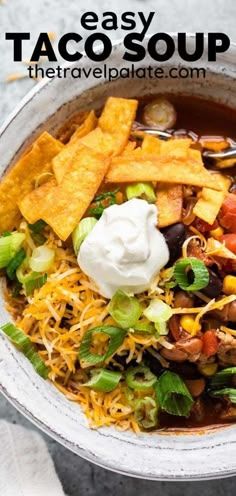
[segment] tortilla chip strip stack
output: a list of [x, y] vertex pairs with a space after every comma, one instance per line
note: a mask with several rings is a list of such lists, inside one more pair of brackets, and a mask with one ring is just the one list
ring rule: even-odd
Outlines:
[[[208, 222], [217, 216], [228, 189], [228, 182], [219, 174], [211, 174], [203, 165], [201, 154], [198, 150], [192, 149], [192, 140], [187, 138], [177, 138], [164, 141], [142, 132], [142, 147], [137, 146], [136, 141], [128, 139], [135, 136], [135, 132], [130, 133], [136, 114], [138, 101], [109, 97], [105, 105], [102, 113], [98, 121], [93, 111], [88, 113], [83, 123], [76, 129], [68, 143], [64, 145], [47, 133], [43, 133], [3, 180], [0, 185], [0, 232], [15, 229], [20, 218], [20, 212], [29, 223], [33, 223], [40, 219], [45, 220], [63, 241], [67, 239], [87, 210], [103, 180], [113, 183], [145, 182], [153, 182], [156, 188], [159, 227], [164, 227], [180, 221], [182, 217], [183, 197], [182, 185], [186, 184], [201, 188], [194, 213]], [[49, 180], [37, 188], [36, 180], [46, 173], [51, 173]]]
[[9, 231], [16, 228], [21, 216], [19, 209], [17, 204], [20, 198], [26, 197], [29, 192], [34, 190], [36, 181], [39, 176], [43, 174], [51, 171], [51, 159], [60, 152], [63, 146], [59, 141], [55, 139], [46, 132], [44, 132], [33, 144], [31, 148], [23, 156], [3, 178], [0, 185], [0, 232]]
[[135, 117], [138, 101], [132, 100], [109, 98], [98, 122], [98, 127], [78, 140], [72, 139], [52, 162], [53, 171], [58, 184], [50, 183], [50, 185], [46, 184], [20, 200], [19, 207], [24, 217], [31, 223], [41, 219], [48, 223], [62, 240], [66, 240], [82, 217], [91, 202], [104, 178], [110, 163], [109, 156], [121, 153], [127, 144], [131, 129]]

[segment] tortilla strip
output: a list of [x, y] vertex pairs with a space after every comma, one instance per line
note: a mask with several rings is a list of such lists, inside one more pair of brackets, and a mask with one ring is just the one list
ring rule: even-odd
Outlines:
[[116, 156], [122, 152], [128, 141], [132, 125], [134, 121], [136, 114], [138, 104], [137, 100], [128, 99], [112, 97], [109, 97], [107, 100], [102, 113], [98, 121], [98, 125], [103, 132], [111, 136], [114, 144], [114, 148], [113, 155]]
[[204, 187], [201, 192], [200, 197], [194, 207], [193, 212], [194, 214], [209, 224], [213, 224], [225, 199], [226, 195], [231, 183], [230, 179], [218, 173], [212, 174], [215, 179], [217, 183], [221, 185], [222, 191], [217, 191], [217, 192], [212, 189]]
[[[134, 120], [138, 102], [134, 100], [111, 98], [108, 99], [98, 123], [98, 127], [76, 141], [75, 133], [60, 155], [53, 160], [52, 167], [58, 183], [62, 181], [66, 170], [67, 170], [73, 160], [74, 155], [78, 153], [78, 149], [81, 143], [106, 156], [116, 156], [124, 149], [128, 141], [131, 128]], [[77, 133], [77, 138], [79, 135], [79, 130]]]
[[133, 151], [135, 150], [136, 146], [136, 145], [135, 141], [128, 141], [127, 144], [122, 152], [122, 155], [124, 155], [128, 154]]
[[142, 151], [147, 154], [157, 154], [159, 155], [161, 151], [161, 141], [160, 139], [146, 133], [145, 133], [141, 148]]
[[189, 156], [186, 161], [153, 155], [135, 155], [135, 153], [120, 157], [113, 158], [106, 177], [107, 182], [111, 182], [118, 183], [127, 182], [154, 181], [179, 184], [187, 184], [202, 187], [206, 186], [220, 192], [221, 188], [213, 176], [203, 167], [198, 158], [197, 150], [189, 150]]
[[44, 203], [48, 193], [51, 191], [52, 187], [58, 186], [55, 178], [48, 181], [41, 186], [36, 189], [32, 191], [24, 197], [18, 202], [19, 208], [21, 212], [23, 217], [27, 220], [28, 223], [32, 224], [36, 222], [36, 221], [40, 219], [39, 210], [40, 212]]
[[29, 150], [13, 167], [3, 178], [2, 182], [0, 184], [0, 232], [10, 231], [16, 227], [20, 219], [20, 212], [17, 204], [21, 198], [25, 197], [28, 193], [34, 189], [36, 178], [43, 173], [51, 171], [51, 159], [60, 152], [64, 145], [50, 135], [46, 132], [43, 132], [37, 139]]
[[[190, 149], [188, 152], [188, 160], [174, 159], [164, 156], [157, 156], [153, 154], [145, 154], [139, 147], [132, 153], [128, 154], [124, 157], [113, 158], [106, 178], [108, 182], [113, 182], [156, 181], [171, 183], [175, 184], [178, 183], [195, 185], [200, 187], [208, 183], [211, 187], [217, 190], [221, 189], [208, 171], [204, 168], [199, 151]], [[183, 171], [188, 171], [188, 177], [183, 177]]]
[[187, 138], [173, 138], [167, 141], [161, 141], [160, 152], [161, 155], [179, 159], [181, 158], [185, 159], [188, 157], [189, 149], [192, 144], [193, 143], [191, 139]]
[[39, 187], [31, 197], [31, 204], [38, 213], [38, 219], [43, 219], [63, 241], [66, 240], [78, 223], [93, 199], [105, 175], [109, 164], [109, 159], [80, 144], [80, 149], [78, 149], [78, 153], [74, 158], [69, 168], [66, 172], [60, 185], [56, 186], [51, 186], [45, 191], [46, 185], [43, 185], [41, 192]]
[[182, 217], [183, 197], [182, 185], [175, 185], [164, 183], [159, 183], [156, 190], [157, 198], [156, 204], [158, 211], [158, 228], [166, 227], [175, 223], [180, 222]]
[[187, 138], [172, 138], [166, 141], [160, 139], [151, 135], [145, 134], [141, 149], [144, 153], [151, 154], [157, 154], [162, 156], [166, 156], [174, 158], [186, 158], [190, 147], [192, 143], [193, 143], [191, 139]]
[[88, 115], [84, 122], [81, 124], [73, 134], [69, 142], [70, 144], [75, 142], [85, 136], [95, 128], [97, 124], [97, 119], [95, 115], [95, 112], [92, 110]]
[[[165, 227], [180, 221], [182, 216], [183, 196], [182, 186], [180, 185], [163, 183], [159, 183], [156, 190], [157, 198], [156, 204], [158, 209], [158, 227]], [[188, 150], [192, 143], [192, 139], [178, 138], [164, 141], [151, 135], [146, 134], [141, 147], [144, 153], [152, 154], [156, 154], [160, 156], [166, 156], [174, 158], [187, 158]]]

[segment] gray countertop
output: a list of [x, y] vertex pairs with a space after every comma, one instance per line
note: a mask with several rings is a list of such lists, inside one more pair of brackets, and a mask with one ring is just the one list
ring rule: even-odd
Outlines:
[[[5, 4], [0, 6], [0, 123], [5, 119], [24, 95], [34, 86], [35, 82], [26, 78], [10, 84], [6, 84], [6, 78], [9, 74], [26, 71], [22, 64], [12, 62], [12, 43], [5, 41], [5, 32], [15, 31], [22, 31], [31, 32], [32, 42], [25, 51], [24, 56], [25, 60], [30, 57], [33, 45], [39, 32], [55, 32], [57, 38], [69, 31], [76, 31], [82, 33], [79, 22], [81, 14], [86, 11], [92, 10], [98, 13], [110, 10], [117, 12], [128, 10], [149, 12], [156, 9], [156, 14], [151, 31], [193, 31], [224, 31], [231, 37], [232, 41], [236, 41], [235, 25], [236, 15], [236, 0], [145, 0], [119, 0], [119, 9], [115, 0], [103, 0], [96, 3], [92, 0], [32, 0], [5, 0]], [[165, 496], [197, 496], [201, 494], [205, 496], [230, 496], [235, 494], [235, 478], [217, 481], [186, 483], [153, 482], [138, 480], [109, 472], [93, 465], [81, 459], [48, 437], [44, 436], [66, 493], [70, 496], [98, 496], [103, 494], [115, 496], [144, 496], [150, 493]], [[14, 409], [4, 397], [0, 397], [0, 417], [14, 423], [20, 424], [30, 429], [36, 429], [33, 425]], [[117, 30], [116, 37], [120, 36]]]

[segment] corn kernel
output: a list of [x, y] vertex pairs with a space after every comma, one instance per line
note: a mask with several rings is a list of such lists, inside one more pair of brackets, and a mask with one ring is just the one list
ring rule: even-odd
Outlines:
[[210, 231], [211, 236], [212, 236], [217, 239], [221, 237], [224, 233], [224, 229], [223, 231], [222, 227], [219, 226], [215, 229]]
[[217, 372], [218, 366], [218, 364], [216, 363], [210, 363], [206, 364], [199, 364], [198, 367], [199, 372], [203, 374], [205, 377], [209, 377], [213, 376]]
[[236, 294], [236, 277], [231, 275], [228, 275], [224, 277], [223, 284], [223, 292], [227, 295], [231, 295]]
[[[180, 319], [180, 326], [187, 332], [191, 334], [192, 333], [195, 320], [193, 316], [189, 315], [183, 315]], [[195, 326], [195, 333], [201, 330], [201, 328], [200, 324], [197, 324], [197, 326]]]

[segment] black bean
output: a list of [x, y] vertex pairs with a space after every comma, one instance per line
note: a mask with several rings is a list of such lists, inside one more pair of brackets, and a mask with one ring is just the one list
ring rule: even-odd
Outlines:
[[129, 354], [130, 353], [126, 352], [125, 353], [121, 355], [115, 354], [113, 357], [113, 362], [109, 364], [108, 368], [111, 370], [118, 371], [120, 371], [121, 370], [119, 366], [120, 365], [121, 366], [123, 370], [125, 370], [131, 366], [137, 366], [136, 360], [135, 359], [131, 360], [128, 364], [127, 361], [126, 361]]
[[219, 276], [214, 272], [210, 269], [208, 269], [209, 275], [209, 283], [203, 290], [202, 288], [202, 293], [209, 297], [210, 298], [214, 298], [218, 296], [222, 293], [223, 284]]
[[143, 354], [143, 360], [142, 360], [145, 365], [150, 368], [151, 372], [155, 375], [159, 376], [163, 371], [164, 370], [161, 364], [158, 359], [154, 357], [151, 353], [146, 350], [145, 350]]
[[186, 231], [185, 227], [183, 223], [177, 223], [173, 225], [162, 230], [162, 232], [166, 240], [169, 250], [170, 254], [170, 258], [167, 266], [171, 266], [181, 255], [182, 251], [182, 246], [186, 238]]

